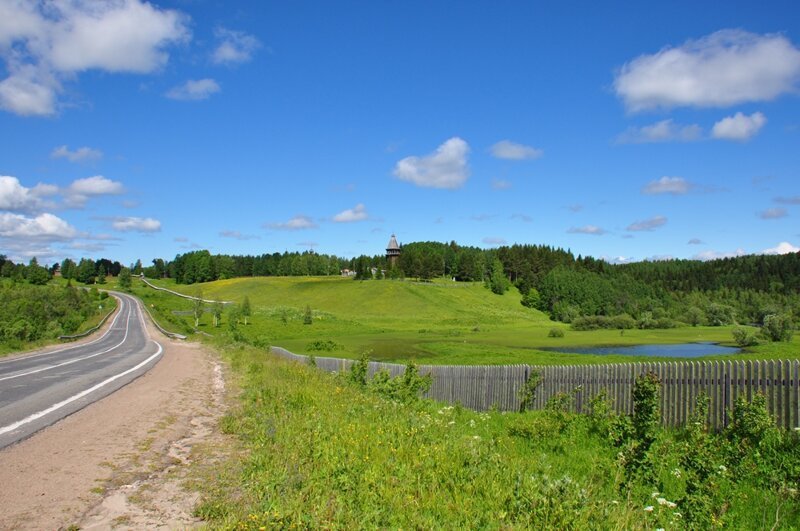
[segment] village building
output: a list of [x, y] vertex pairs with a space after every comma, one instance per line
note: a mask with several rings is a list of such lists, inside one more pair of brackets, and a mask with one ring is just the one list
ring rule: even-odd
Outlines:
[[399, 245], [394, 234], [392, 234], [389, 242], [386, 249], [386, 253], [387, 265], [390, 269], [396, 267], [401, 253], [401, 250]]

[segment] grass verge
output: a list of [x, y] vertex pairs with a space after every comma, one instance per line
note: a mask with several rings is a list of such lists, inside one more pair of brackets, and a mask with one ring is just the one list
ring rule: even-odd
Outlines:
[[[221, 348], [242, 388], [239, 404], [221, 422], [224, 432], [238, 436], [247, 452], [225, 467], [236, 472], [204, 485], [204, 497], [196, 511], [212, 527], [240, 529], [283, 528], [475, 528], [642, 529], [726, 526], [738, 529], [800, 526], [799, 490], [800, 446], [796, 432], [755, 440], [745, 438], [757, 422], [752, 421], [734, 434], [711, 435], [702, 430], [656, 431], [645, 449], [629, 431], [625, 440], [625, 423], [605, 415], [601, 406], [594, 416], [577, 416], [563, 412], [564, 396], [547, 411], [518, 414], [480, 413], [427, 401], [393, 401], [352, 383], [346, 375], [330, 375], [310, 367], [280, 360], [256, 348], [238, 344]], [[645, 467], [631, 468], [632, 454]]]

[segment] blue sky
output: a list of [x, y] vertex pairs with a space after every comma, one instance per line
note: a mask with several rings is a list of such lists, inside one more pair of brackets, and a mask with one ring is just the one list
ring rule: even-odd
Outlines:
[[436, 240], [486, 247], [517, 243], [547, 244], [614, 261], [666, 258], [707, 258], [800, 250], [800, 9], [795, 2], [568, 2], [311, 2], [0, 0], [0, 253], [24, 262], [35, 255], [44, 263], [85, 256], [145, 263], [203, 247], [216, 253], [255, 254], [312, 249], [345, 256], [381, 253], [393, 232], [401, 242]]

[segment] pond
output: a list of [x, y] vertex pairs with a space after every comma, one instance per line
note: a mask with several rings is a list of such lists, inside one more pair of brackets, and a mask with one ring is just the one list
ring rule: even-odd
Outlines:
[[709, 342], [699, 342], [697, 343], [673, 344], [660, 344], [602, 347], [560, 347], [546, 348], [541, 350], [569, 353], [604, 355], [616, 354], [636, 356], [669, 357], [682, 358], [692, 358], [711, 355], [729, 355], [739, 353], [741, 348], [722, 346], [718, 344]]

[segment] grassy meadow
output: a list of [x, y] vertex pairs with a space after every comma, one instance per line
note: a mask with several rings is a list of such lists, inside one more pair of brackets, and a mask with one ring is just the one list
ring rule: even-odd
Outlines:
[[[339, 277], [262, 277], [230, 279], [195, 285], [178, 285], [172, 280], [153, 281], [157, 285], [189, 295], [202, 294], [203, 298], [241, 303], [247, 295], [252, 307], [252, 316], [236, 330], [251, 344], [281, 346], [294, 352], [356, 359], [365, 353], [373, 360], [403, 363], [412, 360], [424, 364], [569, 364], [672, 360], [677, 358], [640, 357], [625, 355], [597, 355], [561, 353], [544, 350], [548, 348], [682, 343], [706, 341], [732, 345], [731, 327], [687, 327], [659, 330], [611, 330], [573, 331], [565, 324], [551, 321], [544, 313], [520, 305], [520, 295], [514, 288], [503, 295], [493, 294], [480, 283], [389, 281], [360, 281]], [[191, 301], [156, 291], [135, 281], [134, 288], [166, 327], [182, 333], [191, 333], [194, 325]], [[795, 358], [800, 350], [800, 337], [789, 343], [763, 343], [736, 355], [736, 359]], [[214, 327], [211, 306], [207, 304], [198, 329], [203, 333], [217, 335], [229, 332], [229, 313], [232, 306], [227, 304], [220, 327]], [[312, 325], [303, 324], [307, 305], [312, 310]], [[334, 349], [329, 351], [312, 350], [315, 344], [325, 343]], [[548, 337], [552, 329], [562, 329], [565, 337]]]

